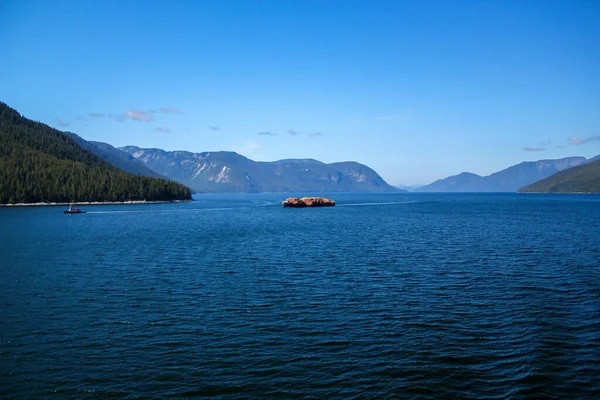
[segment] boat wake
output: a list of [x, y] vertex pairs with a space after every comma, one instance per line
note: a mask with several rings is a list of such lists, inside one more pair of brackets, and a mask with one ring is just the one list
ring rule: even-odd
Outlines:
[[337, 207], [345, 207], [364, 206], [376, 206], [391, 205], [408, 204], [415, 203], [419, 203], [419, 201], [405, 201], [401, 202], [379, 202], [361, 203], [339, 204], [338, 203]]
[[127, 213], [174, 213], [195, 212], [218, 211], [229, 210], [236, 209], [236, 207], [230, 207], [226, 208], [201, 208], [181, 210], [177, 210], [175, 211], [170, 209], [160, 210], [155, 209], [153, 210], [120, 210], [98, 211], [90, 211], [86, 213], [91, 214], [104, 214]]
[[[174, 209], [154, 209], [132, 210], [117, 210], [95, 211], [87, 211], [88, 214], [109, 214], [132, 213], [171, 213], [175, 212], [180, 213], [191, 213], [204, 212], [219, 211], [236, 210], [252, 208], [275, 207], [281, 207], [280, 202], [261, 202], [263, 203], [233, 207], [198, 208], [173, 210]], [[398, 205], [403, 204], [417, 203], [420, 201], [401, 201], [399, 202], [371, 202], [359, 203], [339, 204], [335, 207], [348, 207], [371, 206]]]

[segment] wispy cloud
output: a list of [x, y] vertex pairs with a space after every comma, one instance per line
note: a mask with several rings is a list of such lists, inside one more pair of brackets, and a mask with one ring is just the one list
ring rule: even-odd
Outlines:
[[293, 129], [289, 129], [285, 132], [288, 133], [290, 135], [295, 136], [299, 134], [299, 132]]
[[525, 151], [534, 152], [545, 151], [546, 149], [547, 148], [543, 146], [537, 147], [531, 146], [527, 146], [522, 148]]
[[150, 113], [134, 109], [128, 109], [126, 113], [127, 117], [128, 117], [133, 120], [138, 121], [147, 122], [152, 120], [153, 118], [151, 114]]
[[214, 131], [218, 131], [220, 128], [216, 126], [211, 126], [209, 125], [208, 127], [209, 129]]
[[278, 134], [273, 132], [267, 131], [261, 131], [263, 132], [258, 132], [258, 135], [269, 136], [275, 136]]
[[170, 133], [171, 131], [168, 127], [164, 127], [164, 126], [162, 127], [155, 127], [157, 128], [153, 129], [153, 132]]
[[568, 138], [568, 141], [569, 145], [580, 145], [595, 141], [599, 141], [600, 140], [600, 136], [592, 136], [587, 138], [573, 137]]
[[322, 136], [324, 135], [320, 132], [313, 132], [315, 133], [310, 133], [311, 138], [312, 137], [317, 137]]
[[165, 107], [160, 107], [159, 109], [162, 113], [173, 114], [182, 114], [182, 112], [181, 110], [177, 108]]
[[[141, 122], [147, 122], [152, 121], [154, 117], [153, 115], [159, 112], [158, 110], [152, 109], [145, 111], [139, 110], [134, 108], [126, 110], [124, 114], [116, 113], [105, 114], [98, 112], [92, 112], [88, 113], [89, 117], [96, 118], [110, 118], [115, 120], [119, 122], [124, 122], [130, 120]], [[160, 112], [171, 114], [183, 114], [180, 110], [176, 108], [160, 107]], [[83, 117], [77, 119], [83, 119]]]
[[119, 122], [125, 122], [128, 118], [128, 116], [127, 115], [119, 114], [110, 114], [109, 117], [110, 118], [115, 120]]
[[55, 120], [58, 126], [61, 127], [66, 127], [70, 125], [70, 122], [61, 120], [60, 118], [56, 117]]
[[383, 115], [375, 117], [376, 120], [383, 121], [404, 121], [408, 119], [405, 115], [399, 114], [392, 114], [390, 115]]

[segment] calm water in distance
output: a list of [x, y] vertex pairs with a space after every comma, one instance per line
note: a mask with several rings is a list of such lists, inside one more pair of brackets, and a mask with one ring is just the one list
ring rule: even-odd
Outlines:
[[171, 398], [190, 397], [245, 398], [600, 398], [600, 196], [489, 194], [334, 194], [338, 207], [314, 209], [282, 209], [280, 202], [286, 194], [196, 195], [193, 203], [179, 204], [83, 207], [87, 215], [63, 215], [63, 207], [0, 208], [0, 398]]

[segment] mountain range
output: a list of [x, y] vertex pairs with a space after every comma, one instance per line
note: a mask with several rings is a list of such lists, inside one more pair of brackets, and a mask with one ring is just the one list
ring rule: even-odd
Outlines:
[[410, 192], [415, 191], [420, 188], [426, 185], [408, 185], [398, 184], [393, 186], [396, 187], [396, 188]]
[[390, 186], [373, 170], [365, 165], [351, 161], [326, 164], [314, 159], [286, 159], [270, 162], [256, 162], [234, 152], [222, 151], [195, 153], [184, 151], [169, 151], [131, 146], [116, 148], [107, 143], [87, 141], [74, 133], [58, 131], [44, 124], [27, 119], [5, 104], [0, 102], [0, 195], [0, 203], [48, 201], [116, 201], [139, 199], [190, 199], [189, 190], [180, 184], [186, 185], [196, 192], [343, 192], [352, 191], [401, 192], [405, 191], [434, 192], [600, 192], [600, 155], [590, 159], [579, 157], [523, 162], [487, 176], [482, 176], [467, 172], [436, 181], [423, 187]]
[[588, 162], [582, 165], [569, 169], [561, 171], [549, 177], [539, 181], [531, 185], [524, 187], [519, 190], [520, 193], [600, 193], [600, 155], [592, 159]]
[[76, 134], [71, 132], [62, 132], [74, 139], [77, 144], [93, 153], [100, 158], [115, 166], [123, 171], [138, 175], [160, 178], [166, 178], [147, 167], [140, 161], [129, 154], [116, 148], [108, 143], [93, 141], [87, 141]]
[[466, 172], [446, 178], [438, 180], [430, 184], [414, 190], [418, 192], [515, 192], [524, 187], [551, 176], [558, 172], [579, 166], [598, 159], [600, 155], [589, 160], [584, 157], [570, 157], [552, 160], [543, 160], [528, 162], [523, 162], [487, 176], [482, 176], [472, 173]]
[[260, 162], [254, 161], [234, 152], [222, 151], [195, 153], [184, 151], [167, 151], [159, 149], [146, 149], [133, 146], [118, 148], [129, 154], [157, 173], [186, 185], [196, 192], [328, 192], [371, 191], [384, 192], [401, 190], [390, 186], [373, 170], [367, 166], [356, 162], [340, 162], [327, 164], [313, 159], [288, 159], [271, 162]]

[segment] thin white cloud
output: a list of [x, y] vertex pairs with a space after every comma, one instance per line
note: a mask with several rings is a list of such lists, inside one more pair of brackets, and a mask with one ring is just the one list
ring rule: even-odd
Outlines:
[[382, 121], [404, 121], [408, 119], [405, 115], [399, 114], [393, 114], [389, 115], [382, 115], [374, 118], [377, 120]]
[[88, 114], [90, 115], [88, 116], [95, 118], [104, 118], [105, 116], [105, 115], [101, 113], [97, 113], [93, 112]]
[[580, 145], [586, 142], [585, 141], [585, 140], [581, 138], [577, 137], [570, 137], [569, 140], [569, 144], [574, 145]]
[[315, 133], [310, 133], [311, 138], [312, 137], [317, 137], [322, 136], [324, 135], [320, 132], [313, 132]]
[[270, 136], [275, 136], [278, 134], [273, 132], [267, 131], [262, 131], [257, 133], [259, 134], [257, 135]]
[[595, 141], [599, 141], [600, 140], [600, 136], [592, 136], [587, 138], [573, 137], [568, 138], [569, 145], [580, 145]]
[[288, 129], [286, 132], [290, 135], [295, 136], [299, 134], [299, 132], [293, 129]]
[[164, 126], [162, 127], [158, 127], [154, 129], [153, 128], [153, 132], [170, 133], [171, 131], [168, 127], [164, 127]]
[[61, 120], [60, 118], [56, 117], [55, 120], [58, 126], [61, 127], [66, 127], [70, 125], [70, 122]]
[[128, 109], [126, 113], [127, 117], [128, 117], [133, 120], [138, 121], [147, 122], [152, 120], [153, 118], [151, 114], [150, 113], [134, 109]]
[[534, 152], [545, 151], [546, 149], [547, 148], [543, 146], [537, 147], [531, 146], [527, 146], [522, 148], [525, 151]]
[[182, 112], [181, 110], [177, 108], [165, 107], [160, 107], [159, 109], [162, 113], [173, 114], [182, 114]]

